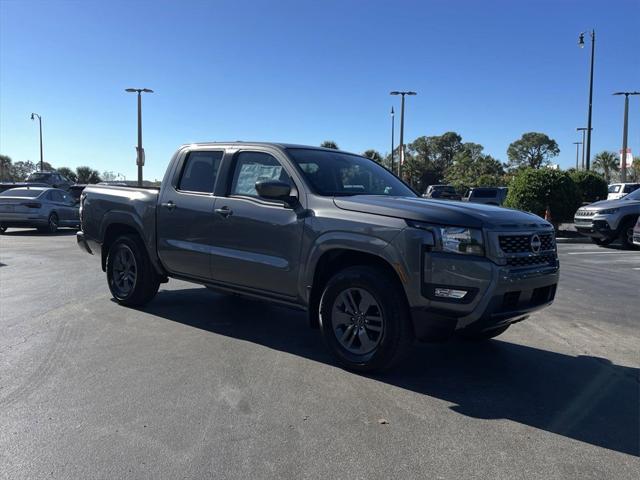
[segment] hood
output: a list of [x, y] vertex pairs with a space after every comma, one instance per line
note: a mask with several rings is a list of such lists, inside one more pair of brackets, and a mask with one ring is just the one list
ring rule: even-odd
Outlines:
[[621, 197], [623, 198], [612, 200], [604, 200], [585, 205], [579, 208], [591, 210], [599, 210], [613, 208], [619, 208], [633, 206], [640, 204], [640, 200], [629, 200], [625, 197]]
[[347, 197], [335, 197], [334, 202], [337, 207], [346, 210], [368, 213], [444, 225], [479, 228], [484, 227], [510, 227], [552, 226], [547, 222], [536, 215], [516, 210], [481, 204], [454, 201], [436, 200], [417, 197], [398, 197], [367, 195], [358, 195]]

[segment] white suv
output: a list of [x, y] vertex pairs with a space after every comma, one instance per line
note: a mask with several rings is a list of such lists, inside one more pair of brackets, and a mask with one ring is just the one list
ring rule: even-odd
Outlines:
[[608, 191], [607, 200], [614, 200], [619, 199], [640, 188], [640, 183], [615, 183], [608, 186]]

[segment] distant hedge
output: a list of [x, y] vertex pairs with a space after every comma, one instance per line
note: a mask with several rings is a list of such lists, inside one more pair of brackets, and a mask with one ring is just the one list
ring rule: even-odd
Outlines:
[[603, 176], [595, 172], [581, 170], [583, 171], [573, 171], [569, 174], [577, 187], [581, 197], [581, 202], [591, 203], [600, 200], [604, 200], [607, 198], [608, 190], [608, 185]]
[[544, 218], [547, 206], [549, 206], [554, 223], [572, 221], [574, 213], [581, 204], [581, 193], [569, 173], [545, 168], [537, 169], [526, 168], [516, 173], [510, 182], [508, 194], [505, 202], [505, 206], [531, 212]]

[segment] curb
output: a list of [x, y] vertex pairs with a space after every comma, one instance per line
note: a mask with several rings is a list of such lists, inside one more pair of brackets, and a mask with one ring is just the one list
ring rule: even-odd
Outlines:
[[589, 237], [576, 237], [572, 238], [566, 237], [558, 237], [555, 239], [557, 244], [577, 244], [592, 243]]

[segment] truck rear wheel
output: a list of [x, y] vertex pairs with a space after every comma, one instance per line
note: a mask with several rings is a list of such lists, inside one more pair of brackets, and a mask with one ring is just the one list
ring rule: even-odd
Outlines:
[[109, 288], [113, 296], [119, 304], [127, 306], [141, 306], [149, 302], [156, 295], [161, 281], [152, 266], [146, 250], [140, 239], [133, 235], [123, 235], [115, 240], [109, 250], [107, 261], [107, 277]]
[[355, 266], [344, 269], [333, 276], [327, 283], [322, 294], [319, 307], [320, 325], [324, 341], [339, 363], [346, 368], [361, 372], [387, 369], [401, 361], [408, 352], [413, 340], [413, 332], [409, 319], [409, 310], [401, 287], [389, 277], [388, 273], [379, 268], [364, 266]]

